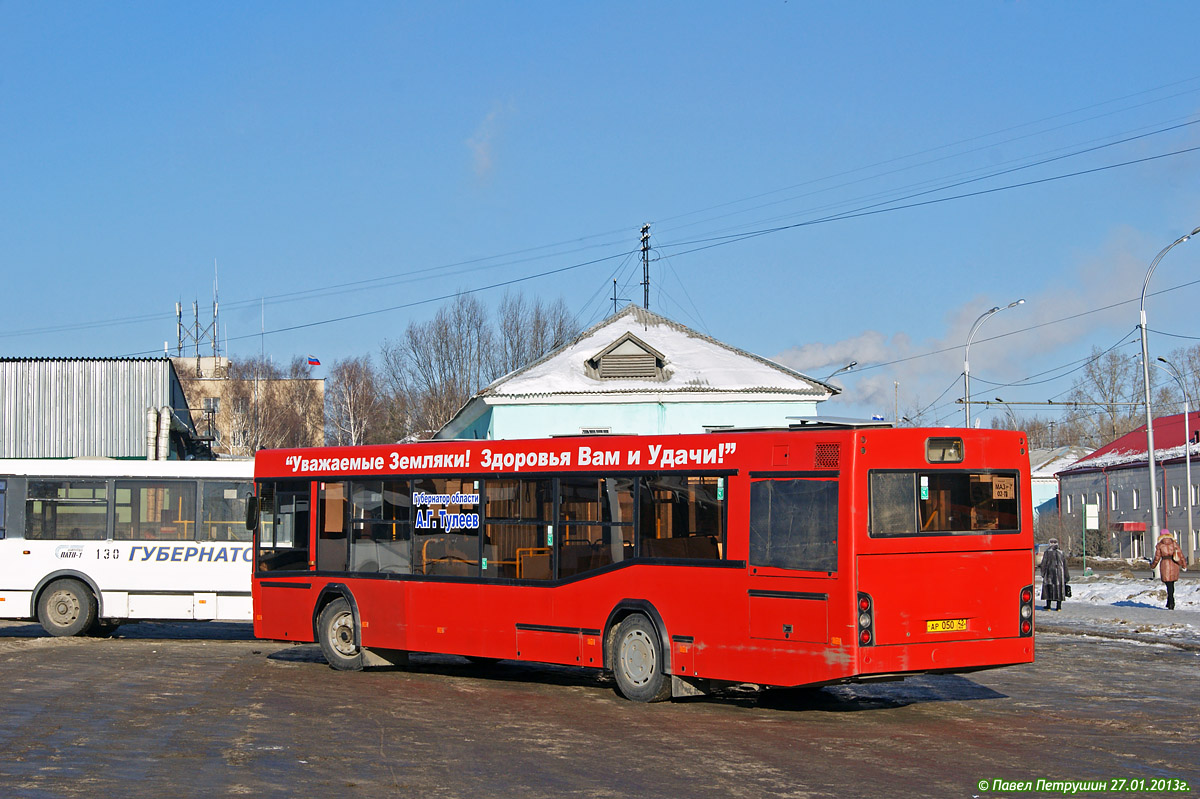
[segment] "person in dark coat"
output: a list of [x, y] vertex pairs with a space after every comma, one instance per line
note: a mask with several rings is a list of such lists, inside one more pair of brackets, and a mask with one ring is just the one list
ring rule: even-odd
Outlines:
[[1174, 596], [1174, 584], [1178, 580], [1181, 567], [1186, 569], [1187, 561], [1180, 546], [1169, 530], [1163, 529], [1161, 533], [1155, 549], [1155, 555], [1150, 567], [1153, 572], [1157, 565], [1159, 571], [1159, 575], [1167, 590], [1166, 608], [1173, 611], [1175, 607]]
[[1064, 553], [1059, 549], [1058, 540], [1052, 537], [1049, 542], [1049, 548], [1044, 552], [1041, 565], [1042, 585], [1041, 598], [1046, 602], [1045, 609], [1049, 611], [1052, 600], [1056, 605], [1054, 610], [1061, 610], [1061, 603], [1065, 599], [1066, 587], [1069, 582], [1069, 573]]

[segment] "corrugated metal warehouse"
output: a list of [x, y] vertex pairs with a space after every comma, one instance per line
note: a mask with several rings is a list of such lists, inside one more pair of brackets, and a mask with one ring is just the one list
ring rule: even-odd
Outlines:
[[170, 459], [184, 457], [196, 439], [181, 383], [169, 358], [0, 358], [0, 458], [50, 458], [93, 457]]

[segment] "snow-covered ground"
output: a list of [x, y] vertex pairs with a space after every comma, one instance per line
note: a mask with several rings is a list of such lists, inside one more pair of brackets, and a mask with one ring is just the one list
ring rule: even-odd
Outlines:
[[[1170, 643], [1200, 650], [1200, 580], [1185, 578], [1175, 583], [1175, 611], [1165, 609], [1166, 591], [1164, 584], [1143, 565], [1133, 569], [1125, 568], [1122, 573], [1099, 573], [1089, 576], [1073, 574], [1070, 583], [1073, 595], [1063, 603], [1061, 611], [1046, 611], [1040, 598], [1035, 601], [1037, 629], [1060, 632], [1087, 633], [1157, 643]], [[1040, 597], [1040, 583], [1035, 596]]]

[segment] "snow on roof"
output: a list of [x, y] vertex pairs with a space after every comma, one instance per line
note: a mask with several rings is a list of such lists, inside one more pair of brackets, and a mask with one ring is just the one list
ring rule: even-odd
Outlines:
[[[801, 395], [821, 400], [838, 393], [838, 389], [764, 358], [725, 344], [652, 312], [631, 304], [617, 314], [604, 320], [581, 334], [577, 338], [528, 366], [501, 377], [479, 393], [485, 397], [516, 397], [540, 395], [670, 393], [755, 393]], [[627, 333], [663, 355], [662, 379], [642, 378], [601, 378], [589, 375], [586, 364]]]
[[[1079, 459], [1075, 464], [1059, 472], [1061, 473], [1104, 468], [1147, 461], [1147, 442], [1146, 429], [1144, 425], [1100, 448], [1090, 455]], [[1155, 461], [1162, 462], [1184, 458], [1186, 453], [1184, 414], [1171, 415], [1154, 419], [1155, 449]], [[1200, 412], [1194, 412], [1188, 415], [1187, 433], [1192, 437], [1191, 452], [1193, 456], [1200, 452], [1200, 444], [1197, 440], [1197, 434], [1200, 430]]]
[[1048, 449], [1036, 449], [1030, 451], [1031, 473], [1034, 478], [1052, 479], [1058, 471], [1068, 468], [1080, 459], [1089, 455], [1092, 451], [1086, 448], [1077, 446], [1062, 446]]

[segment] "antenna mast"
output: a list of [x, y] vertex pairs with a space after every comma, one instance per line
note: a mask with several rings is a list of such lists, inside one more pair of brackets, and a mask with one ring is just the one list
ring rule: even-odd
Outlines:
[[617, 295], [617, 280], [613, 278], [613, 294], [612, 298], [613, 304], [613, 316], [618, 312], [618, 301], [624, 301], [629, 302], [628, 298], [619, 298]]
[[193, 322], [185, 328], [183, 321], [183, 306], [178, 301], [175, 305], [177, 328], [177, 343], [176, 354], [180, 359], [184, 356], [186, 348], [191, 348], [196, 360], [196, 376], [201, 376], [200, 353], [201, 343], [205, 338], [209, 338], [214, 359], [219, 356], [219, 338], [218, 305], [215, 284], [214, 280], [213, 314], [211, 323], [206, 326], [202, 327], [199, 318], [199, 302], [193, 301]]
[[649, 260], [649, 235], [650, 223], [645, 223], [641, 229], [641, 248], [643, 267], [644, 309], [649, 309], [650, 289]]

